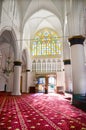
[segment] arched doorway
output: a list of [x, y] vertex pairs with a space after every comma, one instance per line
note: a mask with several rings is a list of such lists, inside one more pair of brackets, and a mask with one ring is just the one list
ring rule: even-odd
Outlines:
[[48, 77], [48, 92], [52, 93], [55, 92], [56, 84], [56, 77], [51, 75]]
[[47, 90], [46, 94], [47, 93], [55, 93], [56, 85], [56, 74], [46, 74], [44, 75], [38, 76], [37, 79], [37, 84], [38, 92], [45, 93], [46, 88]]
[[1, 81], [0, 82], [0, 84], [4, 87], [1, 89], [8, 92], [12, 92], [13, 90], [13, 76], [14, 72], [13, 74], [14, 68], [14, 62], [13, 64], [15, 55], [16, 48], [15, 50], [16, 46], [15, 43], [16, 45], [14, 32], [11, 28], [11, 31], [10, 28], [6, 30], [5, 29], [5, 28], [1, 30], [0, 35], [1, 33], [0, 38], [0, 51], [2, 58], [0, 60], [1, 65], [0, 66], [0, 76], [2, 81], [3, 78], [3, 85]]
[[41, 76], [39, 77], [38, 78], [38, 92], [40, 92], [44, 93], [45, 91], [46, 78], [47, 77]]

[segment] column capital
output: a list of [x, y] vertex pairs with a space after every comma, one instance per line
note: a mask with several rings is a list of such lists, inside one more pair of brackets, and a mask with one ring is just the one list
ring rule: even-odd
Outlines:
[[74, 36], [68, 39], [70, 43], [70, 46], [78, 44], [82, 44], [82, 46], [85, 39], [85, 37], [81, 35], [76, 35], [78, 36]]
[[21, 61], [14, 61], [14, 66], [21, 66], [22, 62], [21, 64]]
[[71, 64], [71, 60], [69, 59], [65, 59], [67, 60], [63, 60], [65, 66], [66, 65]]

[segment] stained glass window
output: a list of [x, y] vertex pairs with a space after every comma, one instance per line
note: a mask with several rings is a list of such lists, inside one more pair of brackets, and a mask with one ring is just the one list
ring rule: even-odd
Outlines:
[[37, 32], [34, 37], [32, 41], [32, 45], [31, 43], [32, 47], [31, 45], [32, 49], [31, 47], [32, 52], [32, 56], [46, 56], [47, 54], [47, 56], [51, 55], [49, 56], [56, 55], [60, 55], [61, 53], [61, 51], [62, 45], [60, 41], [60, 37], [58, 35], [54, 30], [48, 28], [44, 28], [46, 29], [43, 29]]

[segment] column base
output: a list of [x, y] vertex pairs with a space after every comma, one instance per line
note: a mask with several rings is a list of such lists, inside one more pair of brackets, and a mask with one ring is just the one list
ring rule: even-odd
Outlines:
[[22, 94], [19, 92], [12, 92], [11, 95], [17, 95], [15, 96], [20, 95]]
[[86, 95], [82, 94], [73, 94], [72, 102], [72, 106], [73, 105], [85, 111], [86, 111]]

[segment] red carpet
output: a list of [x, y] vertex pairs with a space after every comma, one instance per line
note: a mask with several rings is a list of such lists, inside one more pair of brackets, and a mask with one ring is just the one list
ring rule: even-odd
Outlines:
[[86, 130], [86, 113], [83, 111], [71, 105], [70, 100], [65, 99], [65, 96], [56, 94], [22, 94], [22, 96], [12, 96], [8, 94], [1, 94], [0, 97], [0, 130], [39, 130]]

